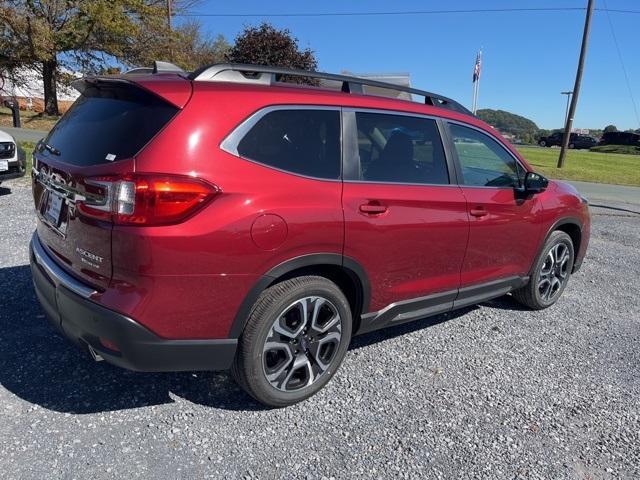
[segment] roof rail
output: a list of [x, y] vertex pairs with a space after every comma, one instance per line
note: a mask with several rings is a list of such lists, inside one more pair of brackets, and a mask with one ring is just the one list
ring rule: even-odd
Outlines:
[[342, 82], [341, 91], [347, 93], [364, 93], [363, 86], [369, 86], [404, 92], [424, 97], [424, 104], [444, 108], [468, 115], [473, 115], [469, 110], [456, 101], [438, 94], [400, 85], [357, 77], [320, 72], [267, 66], [244, 64], [215, 64], [203, 67], [190, 74], [188, 78], [194, 81], [205, 81], [243, 83], [254, 83], [266, 85], [272, 85], [278, 83], [278, 76], [292, 76], [314, 78]]

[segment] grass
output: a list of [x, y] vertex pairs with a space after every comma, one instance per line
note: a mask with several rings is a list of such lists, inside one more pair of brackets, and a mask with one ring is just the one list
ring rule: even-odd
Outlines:
[[26, 173], [26, 177], [30, 177], [29, 176], [31, 172], [32, 164], [32, 154], [35, 147], [35, 143], [31, 142], [18, 142], [21, 147], [25, 150], [26, 156], [27, 166]]
[[[21, 110], [20, 113], [21, 123], [21, 127], [24, 128], [36, 130], [49, 131], [53, 127], [60, 117], [58, 116], [49, 116], [39, 113]], [[5, 107], [0, 107], [0, 129], [3, 127], [13, 127], [13, 119], [11, 110]]]
[[640, 186], [640, 155], [634, 155], [573, 150], [568, 151], [564, 166], [561, 170], [556, 167], [560, 149], [552, 148], [517, 147], [519, 151], [530, 164], [538, 171], [549, 178], [612, 184], [636, 186]]

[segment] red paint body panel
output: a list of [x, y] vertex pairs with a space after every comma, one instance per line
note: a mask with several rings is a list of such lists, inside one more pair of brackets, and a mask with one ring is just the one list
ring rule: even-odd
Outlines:
[[[345, 254], [359, 262], [368, 273], [371, 284], [371, 311], [379, 310], [394, 302], [458, 288], [460, 283], [460, 270], [468, 239], [469, 227], [464, 196], [458, 186], [406, 186], [345, 182], [343, 197], [346, 227], [345, 244]], [[372, 199], [388, 208], [385, 213], [369, 215], [359, 210], [360, 205], [367, 205]]]
[[542, 207], [537, 196], [522, 199], [517, 197], [512, 188], [492, 188], [463, 186], [462, 190], [468, 203], [469, 211], [475, 209], [487, 212], [484, 216], [470, 216], [470, 232], [468, 245], [461, 273], [461, 285], [464, 287], [497, 279], [513, 276], [526, 276], [537, 253], [542, 231]]
[[[78, 262], [71, 245], [104, 255], [106, 267], [100, 280], [72, 269], [75, 276], [100, 287], [100, 293], [91, 299], [110, 309], [125, 314], [161, 337], [173, 339], [227, 338], [241, 304], [257, 281], [272, 268], [306, 254], [328, 253], [347, 256], [359, 263], [369, 280], [371, 292], [370, 312], [396, 302], [512, 275], [526, 275], [549, 228], [562, 218], [574, 218], [581, 224], [584, 238], [577, 256], [583, 258], [589, 235], [588, 210], [577, 193], [563, 183], [551, 183], [547, 192], [519, 202], [512, 190], [471, 188], [456, 186], [414, 186], [317, 180], [279, 171], [238, 157], [219, 149], [223, 139], [251, 114], [269, 105], [326, 105], [367, 108], [423, 114], [465, 122], [498, 137], [494, 129], [473, 117], [440, 108], [400, 100], [306, 88], [195, 82], [173, 75], [124, 76], [182, 109], [134, 159], [102, 166], [77, 168], [56, 165], [54, 158], [43, 159], [43, 165], [80, 182], [82, 177], [125, 172], [190, 175], [207, 181], [221, 189], [214, 199], [194, 215], [177, 225], [150, 227], [104, 225], [78, 218], [73, 221], [73, 244], [59, 246], [62, 255]], [[359, 207], [374, 199], [388, 208], [384, 214], [364, 214]], [[54, 249], [57, 235], [41, 221], [37, 234]], [[478, 218], [469, 215], [469, 210], [478, 207], [486, 208], [488, 215]], [[521, 161], [528, 170], [532, 169], [509, 144], [500, 139]], [[42, 192], [35, 185], [36, 205]]]

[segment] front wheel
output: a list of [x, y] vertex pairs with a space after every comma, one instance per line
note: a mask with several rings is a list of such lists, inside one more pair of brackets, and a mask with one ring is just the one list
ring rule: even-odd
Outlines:
[[524, 287], [513, 292], [514, 298], [521, 303], [533, 309], [538, 310], [546, 308], [554, 304], [559, 298], [567, 285], [573, 266], [575, 256], [573, 242], [567, 233], [560, 231], [554, 231], [549, 237], [535, 263], [529, 283]]
[[349, 303], [338, 286], [324, 277], [305, 276], [284, 281], [273, 286], [263, 292], [252, 309], [247, 325], [241, 337], [232, 372], [238, 384], [255, 399], [268, 406], [283, 407], [302, 401], [319, 391], [333, 376], [344, 359], [350, 342], [352, 330], [352, 318]]
[[546, 147], [547, 145], [546, 141], [545, 140], [541, 140], [539, 143], [540, 146], [542, 147]]

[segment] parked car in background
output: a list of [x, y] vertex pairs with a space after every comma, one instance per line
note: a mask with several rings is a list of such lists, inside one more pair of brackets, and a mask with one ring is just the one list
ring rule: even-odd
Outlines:
[[24, 150], [18, 146], [14, 138], [4, 131], [0, 130], [0, 184], [4, 181], [21, 177], [25, 175], [26, 169], [26, 156]]
[[623, 145], [640, 146], [640, 134], [631, 132], [605, 132], [602, 137], [599, 143], [601, 145]]
[[[573, 149], [589, 149], [598, 143], [596, 139], [590, 136], [576, 133], [571, 133], [568, 148]], [[562, 146], [563, 132], [556, 132], [550, 135], [539, 139], [538, 144], [543, 147]]]
[[[31, 241], [31, 267], [37, 297], [53, 326], [99, 360], [142, 372], [231, 369], [236, 380], [251, 396], [270, 406], [286, 406], [308, 398], [324, 386], [339, 369], [353, 336], [471, 305], [510, 293], [531, 310], [553, 306], [585, 257], [590, 231], [588, 204], [571, 185], [541, 177], [498, 132], [455, 101], [430, 92], [353, 77], [257, 66], [210, 65], [188, 75], [175, 67], [164, 72], [90, 77], [76, 83], [82, 95], [35, 150], [32, 178], [37, 227]], [[340, 91], [277, 82], [277, 75], [322, 78], [339, 82]], [[365, 91], [371, 85], [421, 96], [421, 102], [380, 97]], [[386, 370], [395, 359], [382, 359]]]

